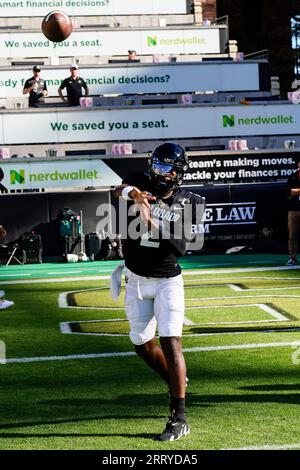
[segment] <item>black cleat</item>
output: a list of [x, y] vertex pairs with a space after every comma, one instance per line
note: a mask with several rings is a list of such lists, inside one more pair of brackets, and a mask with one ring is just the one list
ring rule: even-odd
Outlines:
[[177, 420], [173, 417], [170, 417], [165, 429], [158, 439], [161, 441], [174, 441], [179, 439], [184, 436], [188, 435], [190, 433], [190, 429], [187, 423], [188, 422], [184, 422]]

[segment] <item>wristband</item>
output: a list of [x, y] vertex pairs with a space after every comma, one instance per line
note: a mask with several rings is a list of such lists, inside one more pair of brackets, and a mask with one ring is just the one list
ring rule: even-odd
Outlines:
[[130, 196], [129, 198], [129, 193], [134, 189], [133, 186], [128, 186], [124, 188], [123, 189], [121, 194], [122, 196], [125, 200], [131, 200]]

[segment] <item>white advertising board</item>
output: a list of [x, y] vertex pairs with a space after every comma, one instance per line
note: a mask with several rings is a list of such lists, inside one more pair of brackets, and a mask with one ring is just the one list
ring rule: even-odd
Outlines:
[[83, 160], [43, 162], [26, 161], [18, 162], [15, 160], [6, 162], [0, 165], [4, 173], [4, 177], [1, 184], [9, 190], [17, 189], [52, 188], [85, 187], [89, 186], [100, 187], [109, 187], [115, 185], [121, 184], [121, 178], [114, 172], [100, 159], [81, 159]]
[[33, 112], [28, 111], [4, 112], [0, 113], [0, 145], [17, 144], [103, 141], [168, 139], [185, 138], [250, 136], [257, 135], [294, 135], [300, 134], [300, 106], [291, 104], [277, 104], [279, 105], [233, 106], [207, 106], [199, 105], [183, 106], [135, 108], [129, 109], [102, 109], [95, 108], [59, 109], [50, 113], [41, 111]]
[[54, 43], [46, 39], [42, 32], [12, 32], [0, 33], [0, 58], [32, 58], [53, 56], [62, 57], [96, 56], [111, 55], [128, 55], [128, 50], [134, 48], [138, 55], [177, 54], [197, 54], [220, 53], [220, 29], [212, 27], [213, 28], [187, 28], [136, 30], [107, 30], [75, 31], [64, 42]]
[[[200, 91], [226, 91], [259, 90], [259, 65], [256, 63], [238, 62], [218, 64], [204, 62], [187, 64], [181, 63], [167, 65], [161, 64], [118, 66], [106, 66], [94, 68], [88, 67], [80, 68], [79, 75], [87, 82], [91, 95], [109, 94], [152, 93], [174, 93]], [[23, 70], [5, 69], [0, 70], [0, 97], [16, 97], [21, 95], [26, 80], [32, 76], [32, 69]], [[57, 90], [62, 80], [69, 75], [68, 69], [58, 69], [53, 68], [42, 70], [41, 76], [46, 80], [49, 96], [58, 96]]]
[[69, 15], [88, 16], [128, 15], [169, 14], [187, 14], [187, 4], [186, 0], [110, 0], [51, 0], [45, 1], [23, 0], [18, 1], [10, 0], [0, 1], [0, 15], [3, 17], [42, 17], [54, 10], [59, 10], [63, 11]]

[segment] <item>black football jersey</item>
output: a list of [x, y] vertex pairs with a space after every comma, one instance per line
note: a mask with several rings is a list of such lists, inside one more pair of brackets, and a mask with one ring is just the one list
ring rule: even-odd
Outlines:
[[41, 78], [37, 81], [34, 76], [25, 81], [24, 88], [29, 88], [33, 85], [35, 85], [35, 89], [31, 90], [29, 94], [29, 104], [35, 104], [42, 103], [46, 100], [44, 100], [43, 91], [47, 91], [47, 85], [45, 80]]
[[[176, 188], [168, 199], [158, 199], [150, 201], [152, 218], [156, 220], [160, 231], [149, 231], [147, 227], [142, 224], [138, 227], [140, 235], [130, 230], [137, 218], [132, 209], [137, 206], [132, 202], [128, 201], [127, 210], [122, 210], [122, 229], [126, 226], [126, 233], [122, 230], [123, 249], [126, 267], [136, 274], [147, 277], [161, 278], [166, 277], [173, 277], [181, 273], [181, 269], [177, 262], [178, 258], [184, 255], [188, 244], [194, 241], [197, 236], [192, 233], [192, 226], [200, 226], [205, 207], [205, 200], [201, 196], [182, 189]], [[155, 190], [148, 174], [136, 170], [123, 179], [123, 183], [134, 186], [155, 196]], [[203, 242], [197, 246], [201, 249]]]

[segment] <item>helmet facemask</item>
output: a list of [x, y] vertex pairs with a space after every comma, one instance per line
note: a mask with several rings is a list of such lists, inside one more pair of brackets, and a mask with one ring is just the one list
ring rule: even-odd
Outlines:
[[183, 175], [182, 169], [171, 163], [164, 163], [160, 161], [155, 161], [155, 159], [149, 159], [149, 173], [153, 184], [159, 195], [163, 195], [179, 186], [182, 183]]

